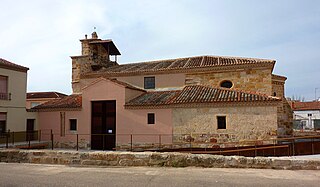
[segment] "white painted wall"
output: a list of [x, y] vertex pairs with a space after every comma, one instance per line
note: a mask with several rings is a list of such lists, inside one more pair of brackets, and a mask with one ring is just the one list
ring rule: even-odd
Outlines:
[[26, 107], [26, 95], [27, 77], [27, 73], [25, 72], [16, 71], [2, 68], [0, 68], [0, 75], [9, 77], [8, 78], [8, 93], [11, 93], [11, 100], [0, 100], [0, 112], [4, 112], [7, 113], [6, 126], [6, 130], [15, 131], [25, 131], [26, 129], [26, 114], [27, 116]]
[[[305, 110], [303, 111], [294, 111], [294, 120], [300, 120], [304, 123], [305, 123], [304, 129], [313, 129], [314, 127], [314, 120], [316, 119], [320, 119], [320, 110]], [[311, 114], [311, 116], [308, 116], [308, 114]]]

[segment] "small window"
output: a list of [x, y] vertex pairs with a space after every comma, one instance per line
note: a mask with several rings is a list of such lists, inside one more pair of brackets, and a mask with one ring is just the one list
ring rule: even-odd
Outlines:
[[311, 117], [313, 115], [310, 113], [309, 112], [308, 117]]
[[276, 91], [275, 93], [274, 91], [273, 96], [277, 96]]
[[31, 108], [32, 108], [36, 106], [40, 105], [40, 103], [38, 102], [31, 102]]
[[218, 129], [226, 129], [226, 116], [218, 116], [217, 119]]
[[155, 89], [155, 77], [144, 77], [144, 88], [147, 89]]
[[148, 113], [148, 114], [147, 118], [148, 117], [147, 123], [148, 121], [148, 124], [155, 124], [155, 114], [153, 113]]
[[233, 85], [234, 84], [230, 81], [228, 80], [224, 80], [226, 81], [222, 81], [220, 84], [220, 87], [227, 88], [231, 88]]
[[70, 119], [70, 131], [77, 131], [77, 119]]

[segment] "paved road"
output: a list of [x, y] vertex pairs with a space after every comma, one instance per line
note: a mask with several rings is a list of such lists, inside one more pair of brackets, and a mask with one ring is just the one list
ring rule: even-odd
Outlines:
[[320, 171], [314, 171], [310, 170], [306, 171], [272, 170], [242, 169], [195, 168], [162, 168], [140, 167], [112, 168], [90, 167], [73, 167], [57, 165], [40, 165], [32, 164], [0, 163], [0, 186], [79, 186], [135, 186], [139, 187], [148, 186], [159, 186], [163, 187], [177, 186], [181, 186], [185, 187], [190, 186], [194, 187], [207, 186], [279, 186], [283, 187], [288, 186], [292, 187], [303, 186], [319, 186], [320, 180]]

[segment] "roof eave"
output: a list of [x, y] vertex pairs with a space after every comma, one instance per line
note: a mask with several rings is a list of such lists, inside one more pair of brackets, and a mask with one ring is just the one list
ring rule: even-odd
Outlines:
[[62, 111], [81, 111], [82, 109], [82, 107], [62, 107], [58, 108], [46, 108], [32, 109], [34, 108], [28, 109], [28, 112], [47, 112]]
[[197, 103], [191, 103], [171, 104], [151, 105], [124, 105], [125, 109], [150, 109], [157, 108], [161, 109], [165, 108], [169, 109], [180, 108], [191, 108], [210, 107], [220, 107], [229, 106], [227, 107], [234, 106], [276, 106], [279, 104], [280, 100], [274, 100], [272, 101], [260, 101], [240, 102], [219, 102]]
[[20, 72], [25, 72], [26, 73], [29, 69], [30, 68], [24, 67], [20, 66], [22, 67], [16, 67], [8, 65], [2, 64], [0, 64], [0, 68], [9, 69], [7, 70], [12, 70]]

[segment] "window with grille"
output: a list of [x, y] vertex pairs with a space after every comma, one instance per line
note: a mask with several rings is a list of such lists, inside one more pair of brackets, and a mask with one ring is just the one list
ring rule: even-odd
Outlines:
[[153, 113], [148, 113], [147, 117], [148, 119], [147, 120], [148, 124], [155, 124], [155, 114]]
[[77, 131], [77, 119], [71, 119], [69, 120], [70, 122], [70, 131]]
[[144, 88], [147, 89], [155, 89], [155, 77], [144, 77]]

